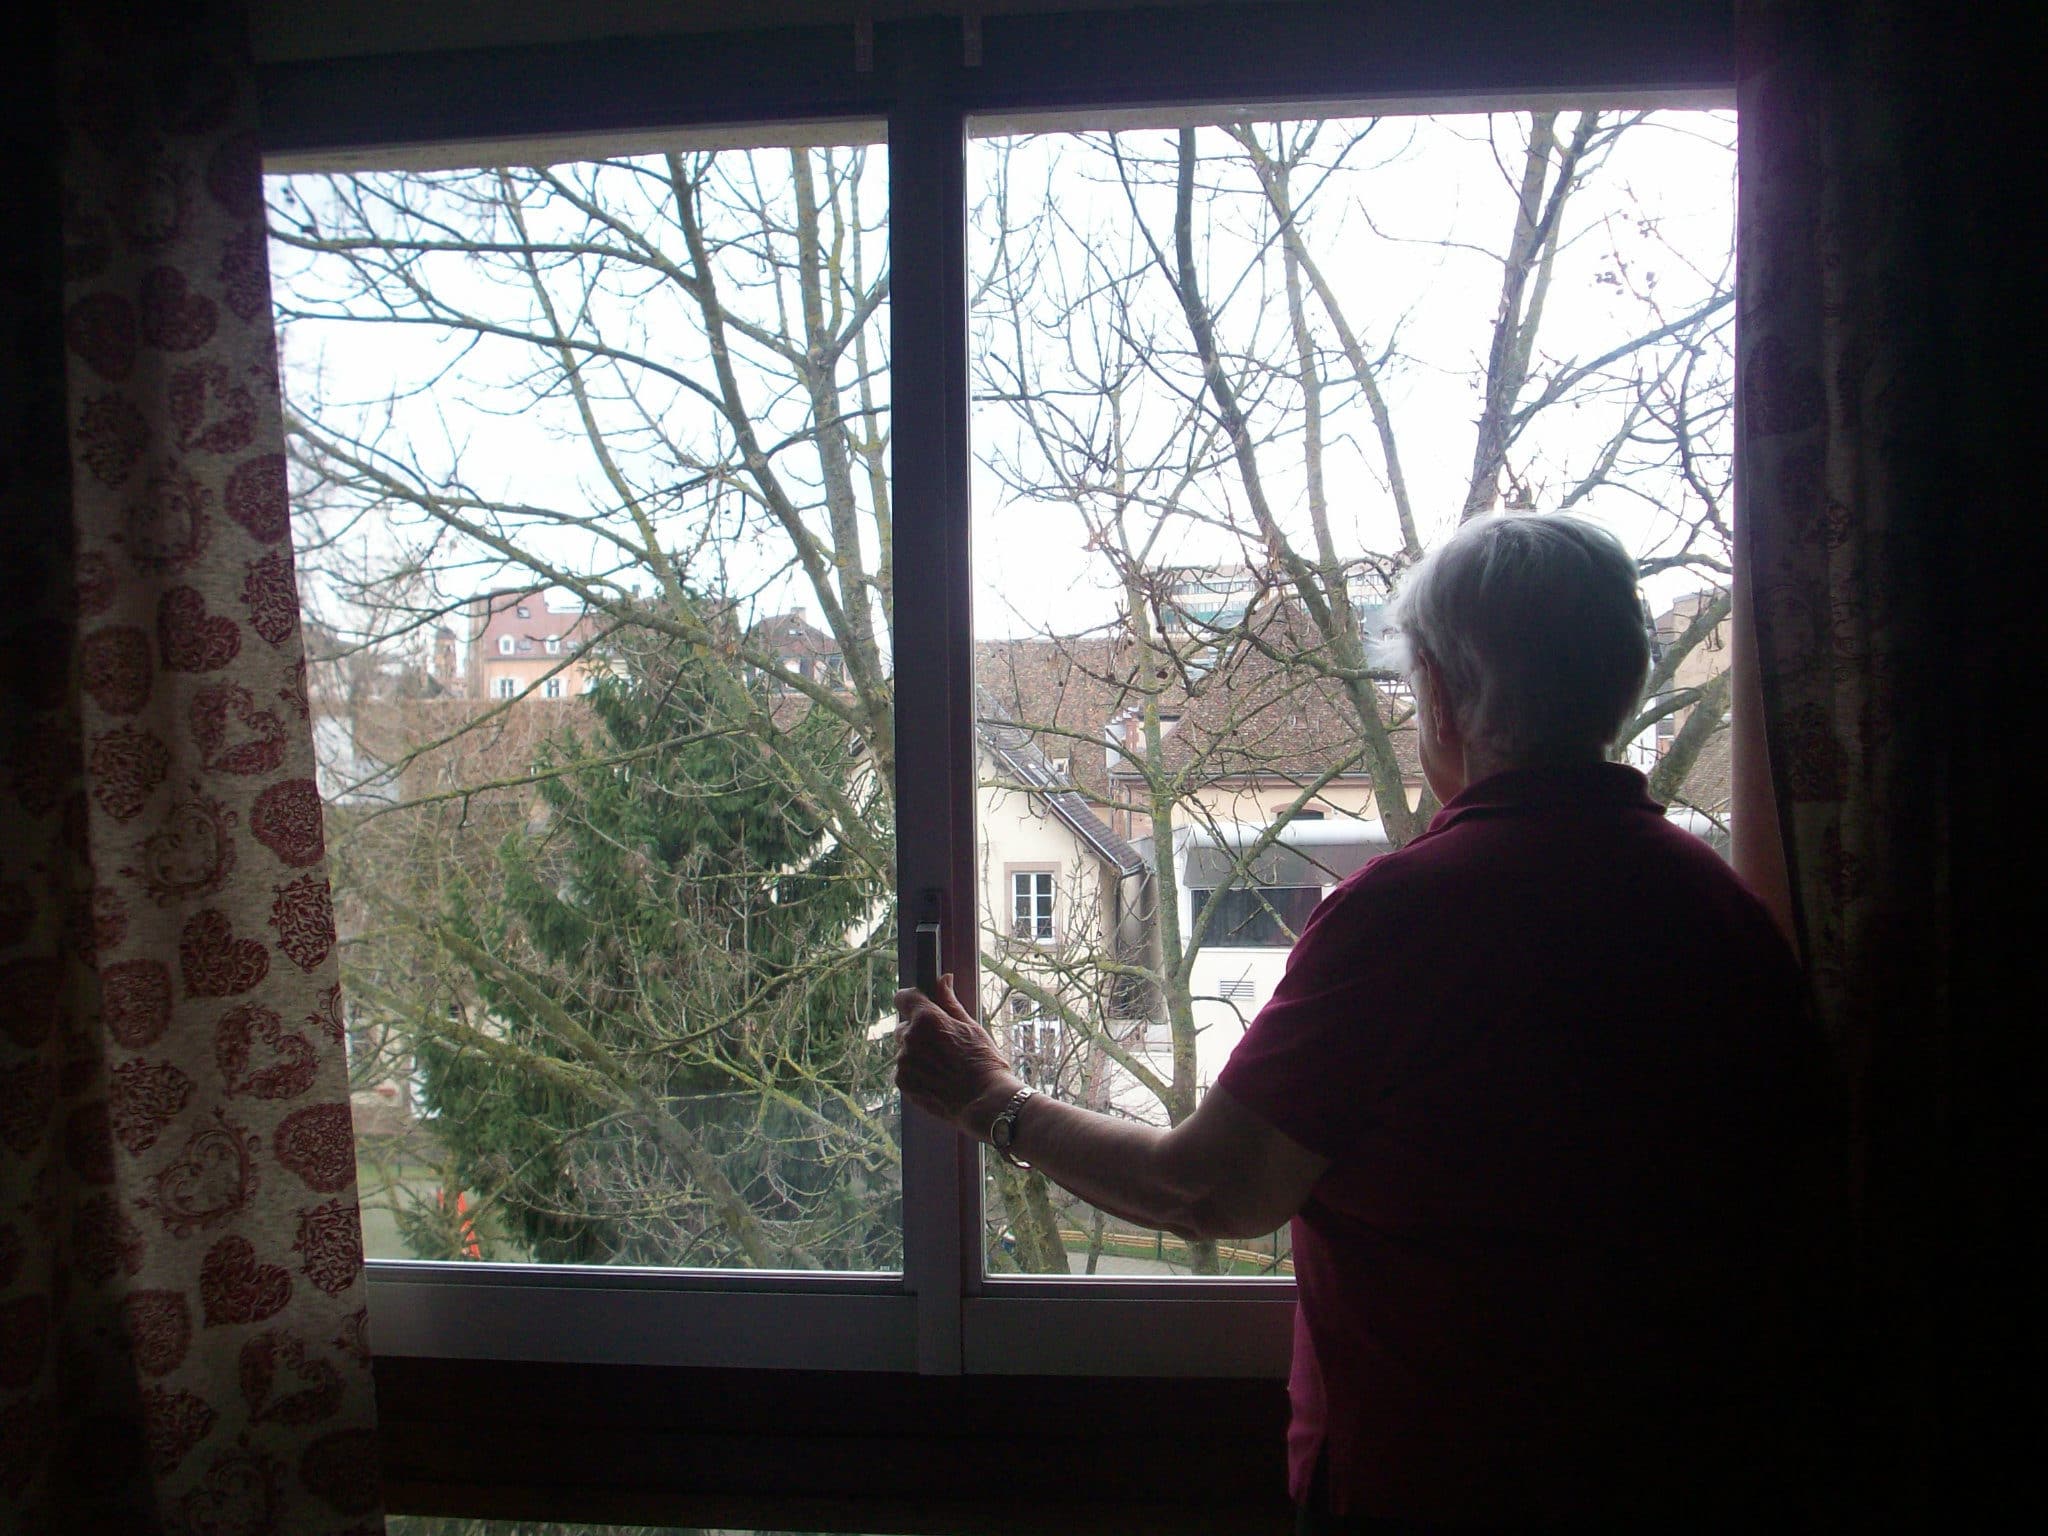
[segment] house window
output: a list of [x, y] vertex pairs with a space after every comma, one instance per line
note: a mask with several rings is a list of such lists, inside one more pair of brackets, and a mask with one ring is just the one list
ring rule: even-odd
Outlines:
[[559, 654], [561, 647], [560, 637], [551, 635], [544, 640], [544, 650], [549, 655]]
[[516, 617], [523, 620], [531, 617], [530, 608], [525, 605], [518, 605], [515, 610]]
[[521, 653], [530, 653], [534, 647], [531, 637], [521, 636], [516, 639], [516, 650]]
[[1055, 1086], [1063, 1064], [1065, 1048], [1064, 1031], [1059, 1020], [1045, 1013], [1035, 1001], [1021, 994], [1012, 994], [1010, 1006], [1010, 1035], [1014, 1070], [1029, 1083], [1045, 1092]]
[[561, 679], [557, 677], [549, 677], [544, 684], [544, 696], [548, 698], [560, 698], [563, 692]]
[[1051, 942], [1054, 937], [1054, 906], [1055, 876], [1052, 870], [1014, 871], [1011, 876], [1012, 930], [1014, 937], [1040, 943]]
[[1192, 889], [1192, 918], [1199, 922], [1213, 905], [1205, 933], [1206, 943], [1222, 947], [1291, 947], [1322, 897], [1321, 886], [1237, 888], [1221, 891]]
[[499, 635], [497, 649], [501, 655], [509, 655], [513, 653], [515, 648], [515, 642], [513, 637], [509, 635]]
[[498, 680], [496, 686], [497, 697], [502, 700], [508, 700], [516, 697], [518, 689], [516, 679], [509, 677], [505, 677]]

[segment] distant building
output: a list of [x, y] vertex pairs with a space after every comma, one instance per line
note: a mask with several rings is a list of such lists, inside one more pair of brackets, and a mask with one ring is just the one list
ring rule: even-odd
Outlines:
[[748, 632], [748, 641], [757, 649], [771, 652], [785, 671], [836, 691], [846, 686], [846, 670], [838, 640], [810, 623], [803, 607], [757, 621]]
[[472, 699], [496, 701], [523, 698], [558, 699], [586, 693], [603, 670], [587, 653], [598, 628], [581, 602], [546, 589], [499, 589], [473, 596], [468, 605], [468, 650], [464, 692]]
[[[1732, 621], [1725, 616], [1680, 662], [1671, 679], [1670, 692], [1697, 690], [1727, 670], [1731, 659], [1729, 647]], [[1655, 641], [1660, 650], [1675, 643], [1719, 594], [1707, 590], [1682, 597], [1655, 620]], [[1656, 726], [1656, 755], [1661, 757], [1691, 714], [1691, 705], [1665, 716]]]

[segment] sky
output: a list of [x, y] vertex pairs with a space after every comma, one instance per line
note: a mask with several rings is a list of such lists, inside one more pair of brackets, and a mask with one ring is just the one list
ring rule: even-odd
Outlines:
[[[1506, 118], [1381, 119], [1315, 193], [1302, 214], [1311, 246], [1370, 351], [1399, 341], [1383, 379], [1421, 529], [1430, 543], [1453, 527], [1471, 462], [1476, 387], [1499, 294], [1498, 248], [1512, 214], [1520, 125]], [[615, 501], [560, 392], [536, 399], [523, 383], [530, 361], [508, 343], [460, 348], [430, 326], [294, 318], [284, 327], [287, 400], [326, 421], [363, 419], [381, 426], [380, 448], [441, 485], [460, 483], [492, 498], [577, 511]], [[1729, 281], [1734, 211], [1733, 114], [1663, 113], [1627, 133], [1575, 204], [1550, 294], [1541, 351], [1556, 359], [1583, 358], [1696, 304]], [[985, 637], [1088, 627], [1114, 612], [1105, 562], [1087, 551], [1083, 518], [1070, 503], [1011, 495], [998, 463], [1047, 479], [1010, 405], [982, 398], [972, 410], [977, 630]], [[1012, 226], [1056, 227], [1057, 286], [1079, 293], [1110, 269], [1142, 270], [1144, 254], [1129, 200], [1098, 135], [1050, 134], [973, 143], [969, 158], [970, 264], [981, 275], [994, 266], [993, 190], [1005, 182]], [[1273, 234], [1254, 197], [1233, 194], [1215, 202], [1202, 273], [1226, 346], [1284, 342], [1276, 293], [1262, 292], [1256, 254]], [[1328, 390], [1328, 492], [1339, 541], [1349, 552], [1392, 548], [1393, 520], [1376, 439], [1354, 390], [1335, 379]], [[608, 335], [700, 367], [705, 353], [684, 309], [658, 291], [615, 286], [589, 303]], [[1545, 412], [1528, 445], [1539, 507], [1570, 483], [1611, 431], [1615, 408], [1594, 400]], [[1634, 492], [1596, 493], [1579, 506], [1646, 555], [1669, 541], [1672, 485], [1654, 478]], [[1041, 291], [1030, 353], [1041, 382], [1085, 396], [1092, 381], [1082, 327], [1063, 323]], [[748, 528], [724, 552], [724, 579], [761, 585], [763, 610], [805, 601], [781, 570], [787, 554]], [[342, 292], [335, 259], [275, 248], [275, 283], [288, 309], [334, 309]], [[1178, 518], [1156, 544], [1155, 563], [1230, 563], [1241, 556], [1231, 536], [1196, 519]], [[1183, 405], [1174, 380], [1138, 376], [1124, 404], [1138, 446], [1161, 439]], [[1306, 493], [1298, 450], [1283, 441], [1261, 449], [1268, 487], [1282, 521], [1299, 530]], [[720, 261], [733, 303], [773, 315], [772, 271], [738, 243]], [[1156, 271], [1130, 285], [1129, 321], [1181, 346], [1171, 291]], [[649, 415], [682, 444], [710, 429], [702, 403], [657, 380]], [[604, 568], [602, 549], [587, 536], [529, 526], [523, 535], [548, 559], [586, 573]], [[446, 291], [479, 308], [513, 302], [479, 263], [450, 260], [435, 269]], [[868, 271], [882, 260], [883, 148], [872, 147], [861, 193]], [[1170, 175], [1171, 134], [1131, 133], [1119, 143], [1138, 180]], [[1189, 504], [1241, 520], [1243, 498], [1228, 474], [1191, 488]], [[319, 182], [274, 177], [271, 198], [287, 214], [321, 204]], [[409, 535], [370, 517], [347, 535], [383, 560]], [[765, 155], [728, 173], [765, 178], [771, 200], [787, 194], [786, 157]], [[1006, 347], [1008, 312], [985, 303], [975, 318], [978, 349]], [[1151, 184], [1136, 199], [1156, 238], [1169, 230], [1170, 187]], [[1656, 604], [1702, 584], [1677, 571], [1647, 584]], [[493, 583], [487, 565], [448, 573], [450, 596]], [[767, 414], [790, 427], [801, 421], [800, 402], [782, 401]], [[686, 543], [693, 515], [677, 510], [669, 538]], [[878, 351], [886, 339], [886, 309], [870, 326]], [[1333, 124], [1320, 142], [1331, 146], [1349, 131]]]

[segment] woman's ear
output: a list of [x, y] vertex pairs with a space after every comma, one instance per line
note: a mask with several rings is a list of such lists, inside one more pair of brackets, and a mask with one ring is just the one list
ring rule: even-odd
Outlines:
[[1426, 712], [1433, 737], [1446, 747], [1455, 746], [1459, 740], [1454, 712], [1441, 684], [1441, 674], [1430, 653], [1418, 649], [1415, 656], [1417, 708]]

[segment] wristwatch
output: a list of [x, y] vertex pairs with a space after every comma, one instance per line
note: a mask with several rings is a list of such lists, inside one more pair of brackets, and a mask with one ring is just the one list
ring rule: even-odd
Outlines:
[[1020, 1169], [1028, 1169], [1031, 1165], [1014, 1154], [1012, 1149], [1019, 1113], [1023, 1104], [1036, 1095], [1036, 1090], [1025, 1085], [1011, 1096], [992, 1123], [988, 1138], [991, 1145], [1005, 1161]]

